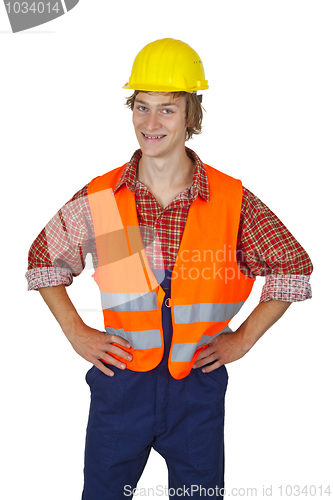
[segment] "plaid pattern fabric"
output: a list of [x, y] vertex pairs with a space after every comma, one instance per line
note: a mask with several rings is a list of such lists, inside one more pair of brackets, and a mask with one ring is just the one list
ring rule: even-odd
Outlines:
[[[309, 282], [312, 266], [309, 256], [278, 218], [255, 196], [243, 186], [243, 196], [237, 246], [237, 257], [240, 270], [249, 277], [266, 276], [266, 282], [262, 292], [261, 301], [273, 299], [289, 301], [304, 300], [311, 297], [311, 288]], [[86, 254], [91, 252], [94, 267], [97, 267], [97, 257], [88, 198], [88, 186], [85, 186], [55, 215], [35, 240], [29, 251], [27, 276], [29, 290], [62, 284], [71, 285], [74, 276], [79, 275], [84, 268]], [[136, 170], [142, 153], [138, 149], [127, 164], [115, 189], [129, 188], [135, 195], [139, 224], [149, 263], [154, 268], [172, 269], [176, 258], [185, 226], [189, 207], [198, 195], [209, 203], [209, 187], [205, 168], [199, 157], [190, 149], [186, 148], [187, 155], [195, 161], [196, 167], [191, 186], [183, 191], [163, 210], [155, 198], [145, 186], [136, 179]]]
[[[310, 276], [302, 275], [266, 275], [265, 285], [263, 288], [261, 295], [260, 302], [264, 302], [270, 300], [280, 300], [290, 302], [303, 301], [305, 292], [310, 287], [309, 282]], [[312, 293], [310, 293], [306, 298], [310, 298]]]

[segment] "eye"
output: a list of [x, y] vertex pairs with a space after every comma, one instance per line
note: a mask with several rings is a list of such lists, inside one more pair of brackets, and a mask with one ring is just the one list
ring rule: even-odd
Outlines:
[[165, 114], [171, 114], [174, 112], [170, 109], [166, 108], [162, 110], [162, 113]]
[[147, 108], [145, 106], [141, 105], [138, 105], [136, 109], [140, 110], [138, 111], [143, 111], [143, 112], [147, 111]]

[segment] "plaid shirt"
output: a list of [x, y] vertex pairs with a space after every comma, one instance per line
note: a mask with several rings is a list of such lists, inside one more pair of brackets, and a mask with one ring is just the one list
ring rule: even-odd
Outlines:
[[[237, 254], [238, 266], [244, 274], [252, 277], [265, 276], [265, 284], [263, 288], [260, 301], [267, 301], [271, 299], [293, 302], [311, 298], [311, 287], [309, 283], [312, 266], [309, 256], [278, 218], [255, 196], [243, 186], [243, 195], [237, 245]], [[93, 227], [88, 198], [88, 185], [86, 185], [55, 215], [37, 237], [29, 250], [27, 279], [29, 290], [62, 284], [71, 285], [74, 276], [78, 276], [84, 269], [86, 255], [91, 252], [94, 268], [98, 267]], [[114, 192], [120, 189], [128, 189], [135, 193], [136, 204], [140, 228], [149, 264], [154, 268], [173, 269], [184, 230], [190, 205], [199, 196], [209, 203], [209, 186], [205, 167], [198, 156], [190, 149], [186, 148], [187, 155], [195, 161], [196, 167], [191, 186], [182, 191], [166, 208], [162, 208], [147, 187], [138, 181], [136, 177], [137, 166], [142, 154], [141, 150], [137, 150], [125, 167]]]

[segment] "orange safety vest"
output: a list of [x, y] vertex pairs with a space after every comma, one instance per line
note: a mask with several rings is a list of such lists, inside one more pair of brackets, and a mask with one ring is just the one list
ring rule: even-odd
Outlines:
[[[241, 307], [250, 294], [254, 280], [242, 274], [237, 266], [236, 249], [242, 199], [242, 183], [205, 164], [208, 178], [210, 198], [209, 203], [198, 196], [190, 206], [183, 236], [172, 273], [170, 306], [172, 314], [173, 335], [168, 364], [170, 374], [177, 380], [188, 375], [200, 351], [207, 347], [208, 343], [221, 333], [230, 331], [228, 324]], [[95, 233], [98, 261], [98, 266], [93, 276], [100, 289], [106, 333], [118, 335], [128, 340], [132, 347], [124, 350], [132, 353], [134, 359], [126, 362], [127, 368], [134, 371], [148, 371], [156, 367], [162, 359], [164, 348], [162, 325], [162, 305], [165, 293], [157, 281], [149, 265], [142, 241], [137, 215], [135, 196], [125, 185], [113, 193], [126, 164], [92, 180], [88, 188], [88, 196]]]

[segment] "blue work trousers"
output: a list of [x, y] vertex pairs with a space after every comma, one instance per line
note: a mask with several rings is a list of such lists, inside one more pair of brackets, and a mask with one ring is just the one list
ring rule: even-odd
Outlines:
[[169, 498], [219, 499], [223, 498], [224, 477], [224, 401], [228, 378], [227, 372], [224, 366], [209, 373], [202, 373], [201, 369], [192, 369], [188, 376], [180, 380], [175, 380], [170, 374], [168, 368], [168, 358], [172, 335], [171, 309], [165, 303], [170, 294], [170, 278], [171, 274], [168, 270], [161, 285], [166, 293], [162, 309], [162, 315], [165, 350], [161, 363], [153, 370], [146, 372], [135, 372], [127, 369], [123, 370], [111, 367], [115, 373], [114, 377], [106, 376], [94, 366], [87, 372], [86, 379], [91, 391], [91, 401], [86, 438], [83, 500], [118, 500], [131, 497], [145, 466], [152, 447], [166, 460], [169, 476]]

